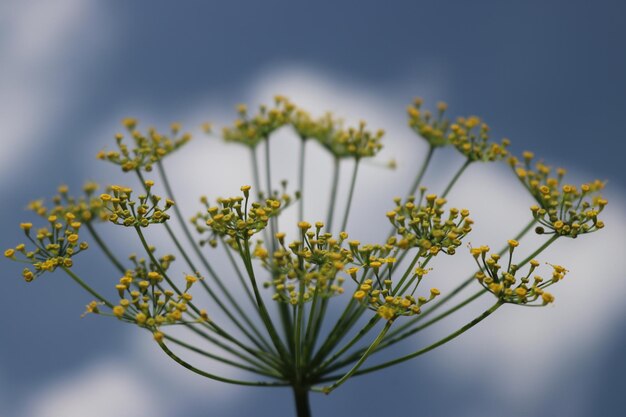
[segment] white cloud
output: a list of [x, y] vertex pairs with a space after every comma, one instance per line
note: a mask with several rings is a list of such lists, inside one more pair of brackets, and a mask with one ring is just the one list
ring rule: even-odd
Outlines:
[[28, 394], [29, 401], [20, 415], [24, 417], [81, 417], [85, 416], [96, 417], [108, 417], [112, 416], [125, 417], [147, 416], [154, 417], [168, 416], [164, 397], [155, 394], [148, 378], [143, 375], [135, 363], [104, 359], [90, 365], [74, 374], [64, 377], [58, 377], [39, 390], [34, 390]]
[[53, 1], [40, 0], [36, 1], [4, 1], [0, 6], [0, 56], [2, 60], [2, 71], [0, 75], [0, 124], [2, 128], [2, 145], [12, 151], [0, 153], [0, 173], [8, 172], [21, 160], [36, 161], [47, 144], [46, 135], [55, 128], [58, 120], [71, 105], [72, 98], [67, 91], [77, 91], [66, 87], [77, 80], [76, 74], [72, 74], [76, 65], [74, 54], [83, 52], [86, 47], [101, 47], [105, 44], [101, 38], [86, 35], [85, 30], [95, 34], [94, 26], [105, 22], [104, 15], [100, 13], [96, 3], [77, 0], [65, 0]]

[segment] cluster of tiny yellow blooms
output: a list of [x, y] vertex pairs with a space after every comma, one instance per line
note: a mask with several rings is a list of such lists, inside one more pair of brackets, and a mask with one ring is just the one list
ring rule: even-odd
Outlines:
[[361, 158], [375, 156], [382, 148], [381, 140], [385, 132], [381, 130], [373, 132], [366, 129], [365, 122], [360, 122], [357, 127], [344, 128], [342, 121], [333, 117], [330, 112], [319, 118], [314, 118], [306, 111], [298, 107], [288, 99], [282, 96], [277, 96], [274, 103], [274, 107], [268, 110], [267, 106], [260, 106], [259, 112], [252, 117], [248, 115], [247, 107], [243, 105], [238, 106], [238, 111], [240, 118], [235, 121], [233, 126], [223, 128], [223, 135], [226, 141], [236, 142], [254, 148], [274, 131], [286, 125], [291, 125], [301, 139], [314, 139], [337, 158]]
[[423, 189], [418, 202], [414, 201], [416, 197], [410, 196], [403, 205], [399, 198], [395, 200], [396, 208], [388, 212], [387, 216], [399, 236], [395, 243], [399, 249], [418, 247], [426, 254], [436, 256], [440, 251], [449, 254], [454, 254], [457, 247], [461, 245], [461, 241], [472, 229], [473, 220], [469, 216], [469, 211], [465, 209], [450, 208], [447, 217], [443, 208], [446, 202], [445, 198], [440, 198], [433, 194], [424, 195]]
[[272, 255], [259, 242], [252, 255], [261, 261], [263, 267], [271, 273], [272, 280], [265, 285], [274, 289], [273, 299], [280, 302], [287, 302], [293, 305], [311, 300], [314, 296], [325, 298], [344, 293], [342, 285], [346, 278], [338, 275], [353, 259], [352, 252], [342, 245], [347, 237], [347, 233], [340, 233], [338, 239], [333, 237], [331, 233], [322, 233], [324, 225], [321, 221], [314, 224], [315, 231], [310, 223], [302, 221], [297, 224], [303, 239], [285, 244], [285, 234], [281, 232], [275, 235], [278, 242], [278, 247]]
[[[421, 313], [421, 307], [434, 299], [441, 294], [437, 288], [431, 288], [429, 297], [418, 296], [417, 299], [411, 294], [399, 295], [394, 295], [392, 287], [393, 283], [391, 279], [386, 279], [382, 281], [382, 285], [378, 285], [378, 279], [376, 282], [372, 279], [365, 279], [359, 286], [353, 297], [357, 300], [366, 304], [370, 309], [374, 311], [383, 319], [390, 321], [400, 316], [411, 316]], [[415, 272], [416, 275], [426, 273], [420, 267]]]
[[290, 117], [295, 107], [289, 100], [281, 96], [276, 96], [274, 102], [274, 106], [268, 109], [266, 105], [261, 105], [257, 113], [253, 116], [249, 115], [247, 106], [242, 104], [237, 106], [239, 117], [233, 124], [233, 126], [223, 128], [222, 135], [226, 141], [238, 143], [254, 148], [262, 141], [268, 138], [271, 133], [286, 125], [290, 122]]
[[449, 127], [451, 131], [448, 138], [451, 144], [470, 161], [479, 161], [486, 162], [504, 159], [508, 154], [507, 148], [511, 142], [507, 139], [502, 139], [501, 143], [489, 142], [489, 126], [476, 116], [471, 116], [466, 118], [458, 118], [456, 122]]
[[65, 185], [58, 187], [58, 194], [52, 198], [53, 207], [47, 208], [43, 200], [37, 200], [30, 202], [27, 208], [39, 216], [45, 218], [54, 215], [58, 217], [62, 217], [69, 213], [73, 214], [76, 219], [84, 223], [88, 223], [96, 221], [106, 221], [108, 218], [108, 214], [104, 209], [103, 201], [95, 194], [99, 187], [95, 182], [89, 182], [84, 185], [83, 189], [84, 195], [78, 197], [74, 197], [69, 194], [69, 188]]
[[511, 142], [506, 138], [499, 143], [489, 142], [489, 126], [476, 116], [459, 117], [454, 124], [444, 115], [448, 105], [440, 101], [437, 105], [437, 115], [433, 116], [430, 111], [421, 109], [424, 101], [420, 98], [416, 98], [407, 108], [409, 119], [409, 126], [421, 137], [427, 141], [432, 148], [452, 145], [470, 161], [496, 161], [505, 158], [508, 154], [507, 148]]
[[[199, 315], [195, 315], [188, 311], [188, 304], [193, 298], [189, 291], [196, 282], [202, 278], [197, 275], [185, 275], [185, 290], [179, 294], [163, 287], [164, 277], [154, 265], [148, 265], [144, 259], [137, 259], [135, 255], [131, 255], [130, 259], [134, 264], [134, 269], [127, 271], [115, 287], [120, 297], [119, 303], [111, 308], [111, 314], [121, 320], [130, 323], [146, 328], [153, 332], [157, 339], [164, 336], [157, 330], [162, 326], [183, 323], [187, 317], [193, 322], [208, 321], [208, 314], [201, 310]], [[164, 272], [168, 269], [174, 259], [174, 255], [166, 255], [159, 260], [160, 267]], [[103, 314], [101, 310], [101, 303], [94, 301], [87, 306], [87, 313]]]
[[137, 120], [133, 118], [126, 118], [122, 123], [132, 138], [134, 146], [128, 146], [124, 141], [124, 135], [120, 133], [116, 134], [115, 139], [118, 147], [118, 151], [100, 151], [97, 155], [97, 159], [108, 161], [120, 166], [124, 172], [136, 170], [142, 170], [151, 171], [154, 164], [180, 148], [191, 140], [191, 135], [188, 133], [181, 133], [181, 127], [179, 123], [173, 123], [171, 126], [171, 133], [168, 135], [160, 133], [153, 128], [149, 128], [147, 132], [143, 133], [137, 130]]
[[214, 246], [216, 245], [215, 235], [243, 240], [247, 240], [255, 234], [265, 229], [271, 217], [277, 216], [294, 201], [289, 195], [284, 194], [278, 199], [266, 199], [264, 204], [249, 201], [251, 186], [246, 185], [241, 187], [244, 196], [217, 199], [218, 206], [209, 206], [205, 213], [199, 213], [191, 219], [200, 233], [210, 230], [214, 236], [205, 241]]
[[515, 264], [511, 262], [515, 248], [520, 244], [515, 240], [508, 240], [509, 258], [507, 269], [503, 269], [500, 263], [501, 257], [497, 254], [489, 254], [490, 249], [487, 245], [470, 249], [471, 253], [477, 262], [479, 269], [475, 276], [482, 286], [503, 302], [521, 305], [545, 305], [554, 302], [554, 296], [544, 289], [562, 280], [568, 271], [560, 265], [551, 265], [553, 270], [551, 280], [546, 280], [538, 275], [531, 276], [539, 266], [539, 262], [535, 260], [530, 260], [527, 273], [521, 278], [515, 278], [520, 268]]
[[52, 272], [59, 267], [69, 268], [73, 266], [72, 257], [88, 248], [88, 243], [79, 241], [79, 230], [82, 225], [73, 213], [67, 213], [62, 217], [52, 214], [47, 217], [48, 226], [40, 228], [33, 232], [33, 223], [21, 223], [20, 227], [34, 247], [28, 247], [23, 243], [4, 251], [5, 257], [31, 265], [31, 268], [27, 267], [23, 269], [22, 275], [25, 281], [29, 282], [45, 272]]
[[110, 187], [111, 193], [100, 194], [100, 199], [104, 204], [104, 208], [108, 213], [108, 220], [114, 224], [132, 227], [146, 227], [151, 224], [165, 223], [170, 217], [167, 212], [175, 203], [169, 199], [165, 199], [164, 205], [160, 206], [162, 198], [151, 193], [151, 190], [154, 185], [154, 181], [148, 180], [144, 182], [146, 194], [139, 195], [137, 201], [131, 200], [133, 189], [115, 185]]
[[555, 234], [561, 236], [575, 237], [581, 234], [592, 232], [604, 227], [604, 222], [597, 218], [609, 202], [598, 193], [604, 188], [604, 183], [598, 180], [578, 186], [563, 183], [565, 169], [557, 169], [554, 174], [552, 168], [540, 162], [536, 163], [533, 170], [531, 163], [535, 156], [530, 152], [523, 152], [524, 163], [520, 163], [515, 157], [509, 158], [509, 163], [516, 175], [537, 202], [531, 209], [533, 216], [541, 226], [536, 229], [538, 233]]
[[409, 118], [408, 124], [416, 133], [427, 141], [431, 147], [443, 147], [449, 144], [448, 134], [451, 122], [445, 116], [445, 112], [447, 108], [446, 103], [440, 102], [437, 105], [437, 116], [433, 117], [432, 112], [422, 109], [423, 101], [421, 98], [416, 98], [411, 105], [407, 106], [407, 111]]
[[290, 120], [291, 125], [300, 138], [304, 140], [309, 139], [315, 139], [321, 142], [327, 142], [335, 132], [341, 129], [343, 121], [335, 119], [331, 113], [327, 113], [323, 116], [319, 118], [312, 117], [310, 113], [305, 110], [297, 107], [296, 109], [292, 114]]
[[356, 128], [351, 127], [346, 129], [342, 129], [335, 132], [329, 136], [323, 137], [320, 143], [332, 153], [335, 157], [342, 158], [354, 158], [358, 159], [366, 157], [374, 157], [382, 148], [381, 141], [384, 135], [384, 131], [380, 130], [373, 132], [366, 129], [366, 123], [362, 120]]

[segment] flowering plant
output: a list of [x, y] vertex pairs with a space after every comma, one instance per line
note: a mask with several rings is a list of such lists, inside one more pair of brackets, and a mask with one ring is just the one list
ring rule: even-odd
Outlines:
[[[93, 297], [85, 312], [110, 317], [147, 331], [167, 356], [192, 372], [214, 380], [238, 385], [293, 388], [298, 417], [310, 416], [309, 392], [330, 393], [352, 377], [379, 370], [425, 354], [466, 332], [504, 305], [542, 307], [555, 301], [548, 288], [561, 281], [568, 271], [564, 266], [548, 264], [548, 276], [538, 274], [542, 266], [536, 258], [558, 239], [575, 238], [605, 227], [598, 217], [608, 202], [599, 195], [605, 184], [597, 180], [578, 187], [564, 182], [565, 170], [553, 170], [526, 151], [520, 161], [508, 152], [509, 141], [491, 142], [488, 125], [475, 115], [449, 120], [445, 103], [438, 104], [435, 114], [425, 110], [419, 98], [408, 109], [409, 127], [429, 144], [423, 163], [403, 198], [396, 198], [386, 215], [391, 227], [387, 240], [369, 245], [349, 238], [347, 226], [362, 160], [375, 157], [382, 148], [384, 131], [370, 131], [364, 122], [350, 128], [330, 113], [316, 119], [286, 98], [277, 96], [272, 106], [262, 106], [253, 115], [243, 104], [237, 108], [239, 119], [221, 132], [224, 140], [245, 145], [252, 157], [253, 185], [242, 185], [238, 195], [211, 202], [203, 196], [200, 200], [204, 208], [188, 222], [183, 218], [165, 170], [165, 159], [192, 139], [174, 123], [169, 133], [140, 129], [135, 118], [122, 121], [127, 133], [115, 135], [116, 151], [101, 151], [97, 157], [135, 175], [138, 188], [110, 184], [99, 193], [97, 184], [87, 183], [81, 196], [72, 196], [64, 185], [50, 202], [34, 201], [28, 207], [44, 221], [41, 228], [22, 222], [25, 241], [5, 251], [5, 257], [25, 264], [22, 275], [26, 283], [60, 269]], [[474, 163], [507, 161], [515, 175], [537, 203], [530, 208], [528, 224], [497, 253], [486, 246], [467, 246], [478, 267], [448, 295], [427, 284], [434, 259], [457, 257], [475, 224], [466, 208], [447, 208], [447, 196], [463, 173]], [[389, 347], [458, 312], [483, 295], [495, 298], [491, 307], [451, 334], [414, 352], [367, 367], [366, 362]], [[307, 143], [317, 141], [332, 158], [334, 171], [326, 220], [308, 223], [303, 215], [307, 193], [303, 190]], [[285, 181], [279, 189], [271, 178], [270, 140], [277, 130], [290, 125], [301, 142], [297, 191], [289, 195]], [[120, 273], [113, 294], [105, 296], [72, 270], [76, 255], [89, 248], [88, 240], [94, 242]], [[464, 161], [440, 195], [428, 192], [421, 182], [435, 151], [448, 146], [456, 148]], [[142, 252], [120, 259], [110, 248], [97, 230], [108, 223], [134, 232]], [[257, 376], [261, 380], [229, 378], [198, 367], [183, 358], [188, 351]], [[340, 217], [335, 213], [340, 164], [353, 164], [345, 212]], [[161, 253], [146, 239], [145, 228], [163, 227], [176, 248], [176, 254]], [[527, 257], [516, 260], [518, 243], [533, 230], [547, 239]], [[212, 250], [220, 244], [224, 247], [232, 270], [228, 276], [215, 272]], [[297, 233], [289, 239], [280, 222], [284, 211], [298, 209]], [[449, 307], [450, 300], [473, 282], [479, 289], [472, 296]], [[180, 256], [189, 272], [177, 277], [170, 266]], [[260, 174], [258, 149], [264, 149], [266, 173]], [[329, 309], [331, 302], [341, 306], [343, 312], [336, 318]], [[201, 337], [203, 344], [193, 344], [184, 338], [190, 333]], [[162, 184], [167, 199], [155, 194], [155, 180]], [[178, 221], [183, 237], [170, 223]], [[196, 295], [204, 291], [208, 301]]]

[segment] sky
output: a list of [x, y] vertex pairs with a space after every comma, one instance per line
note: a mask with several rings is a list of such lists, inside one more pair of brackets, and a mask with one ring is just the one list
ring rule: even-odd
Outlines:
[[[621, 164], [625, 148], [620, 118], [626, 109], [626, 55], [622, 52], [626, 29], [620, 22], [626, 8], [616, 1], [580, 2], [400, 2], [348, 1], [338, 2], [234, 1], [218, 4], [196, 1], [83, 2], [79, 0], [4, 1], [0, 6], [0, 120], [4, 150], [0, 155], [0, 226], [2, 247], [12, 246], [20, 239], [19, 222], [29, 218], [23, 207], [32, 199], [51, 195], [61, 182], [76, 188], [89, 178], [106, 182], [129, 181], [112, 167], [94, 161], [95, 152], [112, 144], [122, 118], [131, 115], [160, 128], [178, 120], [198, 135], [187, 148], [166, 161], [186, 216], [198, 209], [197, 195], [229, 195], [250, 179], [248, 156], [243, 150], [200, 135], [198, 125], [207, 119], [220, 126], [233, 121], [235, 104], [269, 102], [275, 93], [285, 94], [317, 114], [331, 109], [352, 122], [363, 118], [373, 127], [386, 129], [385, 148], [376, 163], [366, 164], [359, 179], [349, 234], [364, 241], [379, 240], [388, 228], [384, 216], [394, 196], [403, 193], [425, 151], [424, 143], [407, 129], [404, 109], [414, 96], [449, 102], [450, 114], [478, 114], [491, 125], [494, 138], [510, 137], [515, 154], [530, 148], [552, 165], [567, 167], [573, 182], [607, 179], [606, 230], [552, 247], [542, 260], [566, 265], [571, 272], [555, 292], [557, 304], [544, 309], [507, 308], [454, 342], [407, 364], [350, 381], [330, 396], [313, 396], [313, 415], [379, 415], [390, 407], [431, 416], [500, 416], [505, 408], [509, 416], [618, 416], [624, 407], [626, 324], [623, 302], [626, 197]], [[216, 415], [292, 415], [290, 392], [227, 386], [192, 375], [167, 359], [145, 333], [105, 318], [79, 318], [89, 298], [59, 273], [26, 285], [20, 278], [20, 266], [3, 261], [0, 268], [3, 301], [0, 305], [0, 417], [84, 416], [205, 416], [208, 409]], [[498, 246], [523, 226], [530, 202], [504, 164], [472, 167], [450, 196], [450, 204], [468, 206], [477, 223], [470, 242]], [[307, 215], [323, 216], [331, 162], [321, 151], [311, 148], [307, 168]], [[277, 134], [275, 178], [292, 178], [297, 169], [295, 140], [285, 130]], [[459, 253], [453, 262], [438, 261], [432, 275], [444, 292], [471, 270], [471, 257]], [[75, 267], [106, 290], [116, 278], [115, 272], [93, 249]], [[451, 151], [437, 156], [424, 181], [432, 190], [441, 190], [462, 160]], [[485, 304], [472, 307], [468, 315], [407, 342], [398, 352], [408, 352], [452, 330], [483, 310]], [[103, 233], [121, 254], [138, 248], [121, 230], [104, 229]], [[382, 167], [391, 157], [399, 161], [396, 172]], [[338, 195], [346, 196], [347, 184], [342, 183]]]

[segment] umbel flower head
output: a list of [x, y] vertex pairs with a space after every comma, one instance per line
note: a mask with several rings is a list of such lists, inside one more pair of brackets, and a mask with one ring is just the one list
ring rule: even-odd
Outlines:
[[132, 199], [133, 189], [116, 185], [110, 187], [112, 193], [105, 193], [100, 195], [100, 199], [104, 202], [104, 209], [108, 211], [108, 220], [115, 224], [130, 227], [146, 227], [151, 224], [160, 223], [165, 223], [170, 217], [167, 211], [175, 204], [171, 199], [165, 199], [164, 205], [160, 205], [162, 198], [151, 193], [154, 182], [148, 179], [145, 183], [146, 194], [139, 195], [136, 201]]
[[435, 256], [440, 252], [448, 254], [454, 254], [457, 247], [461, 245], [461, 241], [472, 229], [473, 220], [469, 216], [469, 210], [463, 209], [451, 208], [446, 216], [444, 208], [446, 200], [433, 194], [424, 195], [424, 188], [416, 204], [415, 197], [409, 196], [403, 205], [399, 198], [395, 199], [396, 207], [386, 215], [400, 237], [394, 242], [399, 248], [404, 249], [419, 247], [422, 253]]
[[127, 118], [122, 122], [132, 139], [131, 147], [124, 142], [124, 135], [120, 133], [116, 134], [115, 139], [119, 151], [100, 151], [97, 155], [98, 159], [105, 160], [120, 166], [124, 172], [139, 170], [151, 171], [154, 164], [160, 161], [167, 156], [179, 149], [191, 140], [191, 135], [188, 133], [181, 133], [181, 127], [179, 123], [172, 123], [169, 135], [160, 133], [154, 128], [149, 128], [144, 134], [137, 129], [138, 121], [133, 118]]
[[101, 199], [94, 194], [99, 189], [99, 185], [93, 182], [87, 182], [83, 188], [84, 194], [78, 197], [70, 196], [68, 187], [64, 185], [58, 187], [58, 194], [52, 198], [53, 208], [46, 208], [43, 200], [37, 200], [30, 202], [27, 208], [43, 218], [48, 218], [51, 214], [59, 217], [63, 217], [68, 213], [73, 214], [76, 219], [84, 223], [88, 223], [98, 221], [104, 221], [108, 220], [108, 214]]
[[[187, 317], [191, 323], [209, 320], [206, 312], [202, 311], [197, 315], [188, 311], [188, 304], [193, 298], [189, 291], [196, 282], [203, 278], [198, 275], [185, 275], [185, 281], [186, 285], [184, 291], [177, 293], [170, 289], [165, 289], [163, 272], [168, 270], [174, 259], [174, 255], [166, 255], [159, 259], [159, 265], [149, 264], [143, 258], [139, 259], [134, 255], [128, 257], [134, 265], [133, 269], [128, 270], [115, 286], [120, 298], [119, 302], [110, 308], [110, 314], [125, 322], [138, 325], [153, 332], [156, 338], [163, 337], [158, 330], [163, 326], [185, 323]], [[94, 301], [87, 306], [86, 313], [105, 314], [101, 303]]]
[[291, 113], [289, 122], [300, 138], [304, 140], [313, 138], [322, 141], [324, 137], [330, 136], [328, 134], [342, 124], [338, 121], [334, 120], [331, 113], [326, 113], [323, 117], [315, 119], [309, 112], [296, 106], [296, 109]]
[[449, 145], [449, 129], [451, 123], [449, 119], [444, 116], [447, 109], [447, 104], [443, 102], [437, 103], [437, 115], [434, 117], [430, 111], [422, 109], [423, 99], [419, 98], [415, 98], [412, 104], [407, 107], [407, 111], [409, 118], [408, 124], [417, 134], [428, 142], [431, 147], [443, 147]]
[[[266, 199], [264, 203], [254, 202], [249, 201], [251, 186], [246, 185], [241, 187], [243, 195], [227, 198], [221, 198], [217, 200], [218, 205], [208, 207], [205, 213], [198, 213], [192, 220], [199, 232], [212, 231], [214, 235], [207, 241], [215, 247], [215, 236], [227, 237], [247, 241], [255, 234], [265, 229], [271, 217], [277, 216], [292, 202], [292, 198], [285, 193], [279, 198]], [[204, 226], [199, 222], [204, 221]]]
[[384, 135], [384, 131], [380, 130], [373, 132], [366, 129], [366, 123], [362, 120], [357, 127], [342, 128], [339, 121], [334, 120], [329, 113], [325, 118], [321, 119], [318, 133], [315, 139], [333, 155], [337, 158], [354, 158], [358, 159], [375, 156], [382, 148], [381, 140]]
[[344, 247], [343, 243], [348, 235], [340, 232], [339, 239], [335, 238], [329, 233], [322, 232], [324, 225], [321, 221], [314, 224], [314, 228], [310, 223], [302, 221], [297, 224], [301, 234], [301, 239], [285, 244], [285, 233], [277, 233], [275, 237], [279, 243], [278, 247], [271, 256], [261, 243], [257, 244], [253, 256], [261, 261], [263, 267], [271, 273], [272, 280], [265, 285], [274, 289], [273, 299], [282, 302], [286, 302], [294, 305], [312, 300], [314, 296], [325, 298], [344, 293], [342, 285], [346, 278], [337, 275], [354, 259], [351, 251]]
[[470, 247], [470, 251], [479, 266], [479, 271], [474, 276], [480, 284], [500, 300], [505, 303], [530, 306], [545, 305], [554, 302], [554, 296], [546, 291], [545, 289], [562, 280], [568, 271], [563, 266], [550, 264], [552, 268], [552, 274], [551, 279], [547, 280], [538, 275], [532, 275], [539, 266], [539, 262], [533, 259], [529, 261], [529, 267], [526, 273], [520, 273], [520, 267], [512, 262], [514, 250], [520, 244], [515, 240], [508, 240], [509, 254], [507, 267], [503, 268], [501, 264], [501, 257], [497, 253], [489, 254], [489, 246], [483, 246], [474, 248]]
[[[361, 246], [359, 241], [350, 241], [349, 245], [355, 259], [354, 263], [359, 266], [350, 268], [346, 271], [358, 286], [353, 298], [374, 312], [380, 317], [388, 321], [392, 321], [399, 316], [411, 316], [421, 313], [421, 307], [439, 295], [439, 291], [433, 287], [430, 292], [430, 297], [415, 297], [415, 293], [423, 277], [429, 272], [424, 267], [427, 262], [422, 262], [419, 267], [414, 270], [413, 274], [409, 277], [410, 270], [405, 273], [401, 279], [394, 282], [393, 278], [393, 270], [397, 259], [390, 255], [395, 248], [393, 244], [389, 243], [385, 245], [367, 245]], [[421, 258], [421, 252], [415, 258]], [[358, 277], [359, 270], [362, 274]]]
[[29, 282], [46, 272], [54, 272], [58, 267], [69, 268], [73, 266], [73, 257], [88, 248], [88, 243], [80, 242], [79, 231], [82, 225], [73, 213], [66, 213], [62, 217], [52, 214], [47, 217], [48, 225], [33, 231], [33, 223], [23, 223], [19, 225], [32, 245], [28, 247], [22, 243], [13, 248], [7, 249], [4, 253], [5, 257], [23, 263], [32, 265], [23, 269], [22, 275], [25, 281]]
[[[376, 281], [372, 279], [365, 279], [359, 286], [353, 297], [360, 302], [366, 305], [369, 309], [374, 311], [382, 318], [386, 320], [391, 321], [400, 316], [411, 316], [419, 314], [422, 306], [433, 300], [440, 295], [440, 291], [436, 288], [431, 288], [428, 297], [421, 296], [415, 297], [414, 293], [398, 295], [393, 291], [393, 281], [389, 279], [382, 280], [382, 285], [377, 285]], [[414, 276], [418, 278], [417, 285], [421, 280], [423, 271], [418, 268], [415, 272]]]
[[242, 104], [237, 106], [237, 110], [239, 117], [231, 126], [223, 128], [222, 132], [224, 139], [228, 142], [233, 142], [242, 144], [254, 149], [261, 141], [268, 138], [270, 134], [282, 127], [290, 122], [290, 116], [295, 107], [288, 99], [282, 96], [276, 96], [274, 100], [274, 105], [271, 109], [264, 105], [259, 106], [258, 112], [254, 115], [249, 114], [247, 106]]
[[384, 135], [384, 131], [380, 130], [373, 132], [366, 129], [365, 122], [361, 122], [356, 128], [345, 128], [343, 120], [334, 117], [332, 113], [328, 112], [319, 118], [315, 119], [307, 112], [298, 108], [291, 116], [291, 124], [298, 135], [303, 139], [314, 139], [337, 158], [355, 158], [372, 157], [376, 155], [382, 148], [381, 140]]
[[466, 118], [462, 117], [458, 118], [456, 122], [449, 127], [451, 131], [448, 137], [450, 143], [471, 162], [478, 161], [487, 162], [500, 160], [505, 158], [508, 154], [507, 148], [511, 142], [507, 139], [502, 139], [501, 143], [489, 142], [489, 126], [476, 116], [470, 116]]
[[531, 163], [534, 158], [533, 152], [524, 152], [523, 156], [524, 162], [520, 163], [515, 157], [509, 158], [509, 163], [518, 178], [530, 193], [537, 203], [531, 207], [532, 214], [540, 225], [536, 228], [537, 233], [555, 234], [559, 236], [577, 237], [578, 235], [592, 232], [604, 227], [604, 222], [597, 218], [609, 202], [598, 193], [604, 188], [604, 183], [598, 180], [577, 186], [562, 182], [566, 171], [560, 168], [555, 171], [550, 167], [540, 162], [535, 163], [534, 168]]

